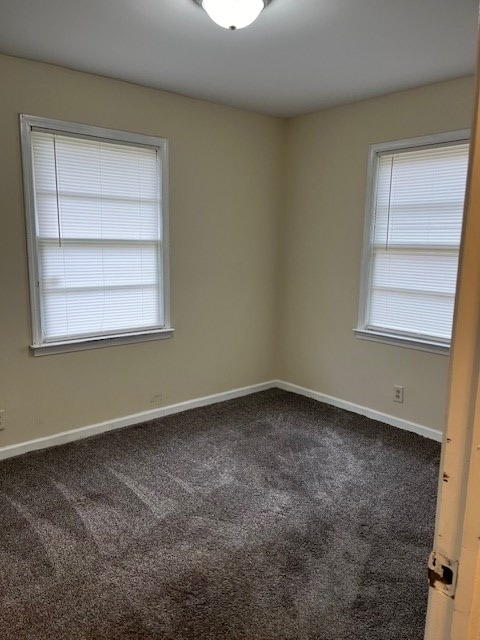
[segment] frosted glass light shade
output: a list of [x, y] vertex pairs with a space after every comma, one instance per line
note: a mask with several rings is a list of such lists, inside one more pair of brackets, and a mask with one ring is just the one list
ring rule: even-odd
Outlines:
[[220, 26], [226, 29], [241, 29], [253, 23], [258, 17], [264, 8], [265, 4], [264, 0], [203, 0], [202, 6], [212, 20]]

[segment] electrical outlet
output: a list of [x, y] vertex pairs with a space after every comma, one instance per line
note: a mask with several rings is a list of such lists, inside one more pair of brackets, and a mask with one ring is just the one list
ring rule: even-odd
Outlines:
[[6, 414], [5, 410], [0, 410], [0, 431], [2, 431], [6, 429]]
[[394, 391], [393, 398], [394, 402], [401, 403], [405, 402], [404, 401], [404, 387], [402, 386], [394, 385], [393, 389]]
[[159, 392], [151, 397], [150, 402], [151, 405], [154, 406], [160, 406], [162, 402], [163, 398], [163, 393]]

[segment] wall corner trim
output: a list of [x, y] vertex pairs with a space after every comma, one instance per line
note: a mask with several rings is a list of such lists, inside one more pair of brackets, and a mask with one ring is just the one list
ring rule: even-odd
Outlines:
[[403, 419], [335, 397], [331, 396], [281, 380], [275, 380], [275, 386], [283, 390], [288, 391], [314, 399], [320, 402], [362, 415], [400, 429], [415, 433], [419, 435], [438, 442], [442, 442], [443, 435], [441, 431]]
[[405, 420], [365, 407], [281, 380], [272, 380], [266, 382], [239, 388], [137, 413], [103, 422], [74, 429], [16, 444], [0, 447], [0, 461], [34, 451], [52, 447], [83, 439], [104, 433], [189, 410], [245, 396], [270, 389], [277, 388], [310, 398], [349, 411], [353, 412], [404, 430], [409, 431], [438, 442], [442, 442], [442, 433], [434, 429]]

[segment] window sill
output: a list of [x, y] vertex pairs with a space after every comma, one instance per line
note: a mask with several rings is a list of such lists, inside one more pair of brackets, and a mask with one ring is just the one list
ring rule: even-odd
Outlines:
[[419, 338], [409, 337], [374, 331], [367, 329], [354, 329], [354, 333], [357, 338], [383, 343], [406, 348], [448, 356], [450, 352], [450, 346], [439, 342], [424, 340]]
[[78, 351], [135, 343], [172, 338], [174, 333], [174, 328], [168, 328], [149, 332], [101, 337], [83, 339], [79, 340], [50, 343], [39, 345], [31, 345], [30, 349], [34, 356], [42, 356], [61, 353]]

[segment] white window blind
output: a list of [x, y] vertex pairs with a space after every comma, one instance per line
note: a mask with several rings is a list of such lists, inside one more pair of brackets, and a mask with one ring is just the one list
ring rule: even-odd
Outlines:
[[39, 316], [37, 343], [44, 344], [153, 331], [165, 328], [165, 315], [163, 270], [162, 203], [161, 156], [157, 148], [32, 128], [30, 133], [34, 203], [34, 220]]
[[413, 149], [404, 149], [390, 152], [386, 151], [377, 155], [376, 179], [373, 201], [373, 222], [370, 252], [370, 278], [366, 308], [366, 330], [396, 334], [448, 344], [451, 338], [459, 249], [461, 234], [468, 162], [469, 143], [463, 142]]

